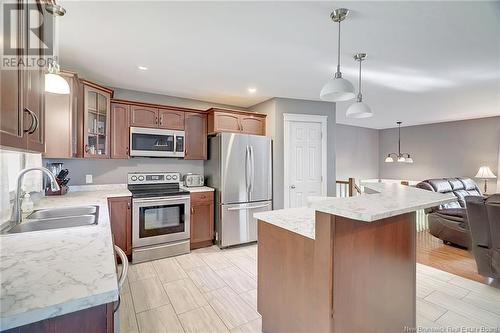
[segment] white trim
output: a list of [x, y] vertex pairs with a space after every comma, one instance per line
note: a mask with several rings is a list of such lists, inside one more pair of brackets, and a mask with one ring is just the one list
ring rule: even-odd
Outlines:
[[284, 136], [284, 148], [283, 152], [284, 174], [284, 208], [289, 208], [289, 167], [288, 162], [289, 158], [288, 154], [289, 150], [289, 131], [291, 122], [313, 122], [321, 124], [322, 146], [322, 176], [321, 195], [326, 197], [327, 193], [327, 122], [328, 116], [318, 115], [296, 114], [290, 114], [286, 113], [283, 114], [284, 130], [283, 134]]

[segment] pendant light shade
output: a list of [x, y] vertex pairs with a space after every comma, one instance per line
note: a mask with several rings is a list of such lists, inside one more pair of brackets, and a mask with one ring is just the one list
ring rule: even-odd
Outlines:
[[355, 98], [354, 88], [352, 84], [347, 80], [342, 78], [342, 74], [340, 70], [340, 22], [344, 20], [348, 16], [349, 10], [344, 8], [340, 8], [333, 11], [330, 16], [332, 20], [338, 24], [338, 50], [337, 59], [338, 57], [337, 71], [335, 74], [334, 78], [330, 79], [323, 87], [320, 93], [320, 98], [325, 101], [336, 102], [341, 101], [345, 101]]
[[59, 75], [59, 66], [56, 62], [55, 64], [49, 64], [49, 72], [45, 76], [45, 91], [50, 93], [61, 94], [70, 94], [70, 88], [68, 83], [63, 77]]
[[328, 81], [323, 87], [320, 94], [320, 98], [325, 101], [345, 101], [353, 99], [355, 97], [354, 88], [352, 84], [348, 80], [341, 78], [334, 78]]
[[358, 118], [356, 119], [372, 117], [373, 113], [370, 108], [367, 104], [363, 102], [363, 99], [361, 89], [361, 65], [362, 61], [366, 59], [366, 53], [359, 53], [354, 56], [355, 61], [359, 61], [359, 74], [357, 102], [350, 105], [346, 112], [346, 117], [351, 118]]
[[356, 102], [349, 106], [349, 107], [346, 112], [346, 117], [351, 118], [355, 118], [359, 119], [364, 118], [368, 118], [373, 116], [373, 114], [369, 106], [365, 103], [361, 101], [362, 102]]

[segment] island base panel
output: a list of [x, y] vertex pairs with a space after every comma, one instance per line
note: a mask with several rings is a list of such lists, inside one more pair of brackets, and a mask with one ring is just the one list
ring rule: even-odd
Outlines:
[[317, 212], [316, 217], [315, 240], [308, 238], [259, 220], [258, 269], [258, 310], [262, 317], [262, 329], [263, 333], [300, 332], [403, 332], [405, 327], [416, 327], [416, 288], [415, 213], [409, 213], [369, 223]]

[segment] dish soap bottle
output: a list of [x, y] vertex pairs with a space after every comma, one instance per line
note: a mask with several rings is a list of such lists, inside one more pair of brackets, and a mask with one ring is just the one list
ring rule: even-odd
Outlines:
[[32, 201], [29, 193], [26, 193], [23, 198], [21, 205], [21, 209], [23, 213], [24, 214], [28, 214], [32, 212], [33, 211], [33, 207], [34, 205]]

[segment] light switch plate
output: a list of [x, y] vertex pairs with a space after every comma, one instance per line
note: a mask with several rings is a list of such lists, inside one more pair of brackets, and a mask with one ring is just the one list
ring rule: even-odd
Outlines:
[[89, 174], [85, 176], [86, 182], [86, 184], [91, 184], [93, 183], [93, 179], [92, 174]]

